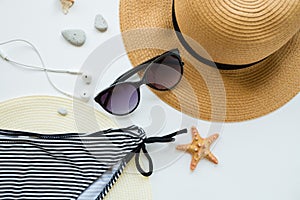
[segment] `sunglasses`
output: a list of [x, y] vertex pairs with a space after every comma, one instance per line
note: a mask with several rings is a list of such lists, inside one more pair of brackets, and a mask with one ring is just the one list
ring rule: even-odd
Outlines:
[[[180, 81], [182, 77], [183, 73], [183, 66], [184, 64], [181, 59], [178, 49], [172, 49], [141, 64], [125, 73], [115, 80], [113, 84], [109, 87], [105, 89], [96, 96], [94, 100], [105, 110], [111, 114], [119, 116], [127, 115], [134, 111], [140, 103], [140, 86], [145, 84], [152, 88], [156, 90], [162, 91], [166, 91], [171, 89], [175, 87]], [[128, 79], [137, 73], [142, 73], [143, 71], [142, 77], [140, 81], [134, 82], [126, 81]]]

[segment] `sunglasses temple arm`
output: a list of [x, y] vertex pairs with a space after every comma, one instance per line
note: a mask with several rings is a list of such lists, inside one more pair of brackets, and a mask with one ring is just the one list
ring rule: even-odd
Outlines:
[[104, 103], [104, 107], [107, 107], [109, 99], [111, 98], [112, 94], [112, 92], [110, 91], [107, 96]]
[[116, 83], [125, 81], [126, 80], [138, 72], [142, 70], [147, 68], [148, 66], [149, 65], [145, 65], [143, 64], [138, 66], [134, 68], [133, 68], [125, 73], [123, 74], [114, 81], [112, 85], [116, 84]]
[[145, 69], [151, 64], [157, 60], [159, 58], [163, 56], [169, 52], [167, 52], [165, 53], [157, 56], [152, 58], [153, 59], [148, 60], [133, 68], [116, 79], [113, 84], [110, 85], [112, 85], [116, 84], [116, 83], [125, 81], [126, 80], [138, 72]]
[[[125, 81], [133, 75], [142, 70], [146, 69], [149, 65], [153, 63], [158, 59], [169, 54], [170, 53], [174, 53], [178, 55], [179, 55], [179, 51], [176, 47], [176, 49], [173, 49], [162, 54], [152, 58], [153, 59], [148, 60], [134, 68], [133, 68], [116, 79], [112, 85], [116, 84], [116, 83]], [[145, 65], [146, 64], [148, 65]]]

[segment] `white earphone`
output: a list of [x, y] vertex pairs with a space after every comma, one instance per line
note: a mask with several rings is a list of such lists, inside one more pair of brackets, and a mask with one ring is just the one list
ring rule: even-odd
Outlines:
[[53, 88], [60, 93], [66, 96], [71, 98], [75, 98], [85, 102], [89, 101], [90, 97], [90, 95], [88, 91], [82, 91], [80, 95], [80, 97], [76, 97], [70, 94], [63, 91], [56, 86], [50, 78], [48, 72], [55, 73], [61, 73], [73, 75], [81, 75], [81, 78], [84, 83], [88, 85], [92, 83], [92, 77], [93, 76], [88, 73], [65, 70], [50, 69], [46, 68], [45, 64], [37, 48], [30, 42], [26, 40], [20, 39], [13, 39], [15, 40], [11, 40], [4, 42], [0, 42], [0, 46], [17, 42], [21, 42], [25, 43], [33, 48], [34, 51], [38, 56], [40, 60], [42, 66], [37, 66], [24, 64], [10, 59], [3, 49], [0, 49], [0, 57], [5, 61], [17, 66], [32, 70], [44, 71], [46, 75], [48, 81]]
[[82, 73], [82, 79], [88, 86], [92, 81], [92, 75], [91, 75], [87, 73]]

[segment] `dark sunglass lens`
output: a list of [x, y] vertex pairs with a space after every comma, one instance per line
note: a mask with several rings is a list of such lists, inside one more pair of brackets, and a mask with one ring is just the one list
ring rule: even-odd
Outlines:
[[147, 80], [147, 84], [148, 84], [152, 87], [159, 90], [165, 90], [173, 88], [180, 80], [182, 75], [182, 68], [180, 60], [177, 57], [173, 56], [166, 56], [166, 57], [152, 64], [145, 74]]
[[124, 115], [129, 113], [136, 108], [139, 101], [139, 97], [137, 89], [134, 85], [127, 83], [121, 83], [107, 90], [103, 93], [102, 92], [101, 96], [96, 98], [96, 100], [103, 108], [116, 115]]

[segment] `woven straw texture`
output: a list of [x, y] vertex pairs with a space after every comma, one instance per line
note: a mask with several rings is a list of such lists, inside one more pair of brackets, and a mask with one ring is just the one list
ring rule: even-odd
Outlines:
[[[80, 132], [85, 130], [88, 131], [95, 131], [101, 129], [113, 128], [116, 127], [115, 123], [103, 114], [84, 104], [79, 102], [74, 103], [71, 100], [57, 97], [43, 96], [33, 96], [29, 97], [24, 97], [10, 100], [0, 103], [0, 129], [8, 129], [28, 131], [44, 133], [71, 132], [78, 132], [78, 126], [80, 126]], [[130, 199], [133, 200], [144, 199], [148, 200], [152, 199], [151, 194], [151, 189], [149, 179], [144, 177], [137, 173], [132, 173], [135, 169], [134, 163], [132, 161], [125, 169], [123, 173], [108, 194], [105, 199], [110, 200], [126, 200]], [[56, 111], [60, 108], [65, 108], [68, 112], [67, 116], [62, 116]], [[96, 126], [93, 122], [95, 117], [98, 123]], [[95, 116], [91, 116], [89, 111], [93, 112]], [[76, 117], [74, 117], [74, 112], [76, 113]]]
[[225, 64], [248, 64], [264, 59], [259, 63], [247, 68], [236, 70], [220, 70], [214, 69], [199, 62], [190, 55], [181, 44], [175, 34], [172, 23], [172, 0], [155, 0], [151, 1], [131, 0], [120, 0], [120, 24], [125, 47], [131, 62], [135, 66], [171, 48], [178, 48], [185, 63], [183, 81], [174, 90], [167, 92], [152, 91], [160, 98], [174, 108], [191, 116], [210, 121], [218, 121], [235, 122], [253, 119], [267, 114], [281, 107], [294, 97], [300, 90], [300, 0], [287, 1], [275, 0], [234, 0], [230, 1], [220, 0], [209, 1], [205, 0], [192, 1], [184, 0], [175, 0], [175, 8], [178, 23], [189, 44], [203, 57]]

